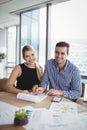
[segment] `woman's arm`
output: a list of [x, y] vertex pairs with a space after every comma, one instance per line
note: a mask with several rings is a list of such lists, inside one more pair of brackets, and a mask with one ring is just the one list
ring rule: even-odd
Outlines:
[[13, 70], [6, 83], [5, 91], [13, 93], [17, 93], [16, 94], [20, 92], [23, 92], [23, 90], [19, 89], [18, 90], [15, 86], [15, 82], [18, 76], [19, 77], [20, 76], [22, 72], [21, 73], [21, 69], [19, 65], [17, 65]]

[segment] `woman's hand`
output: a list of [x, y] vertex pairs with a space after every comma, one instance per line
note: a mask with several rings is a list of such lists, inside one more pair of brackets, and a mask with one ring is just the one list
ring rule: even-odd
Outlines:
[[32, 88], [32, 92], [35, 94], [37, 94], [36, 91], [38, 87], [38, 85], [34, 85]]
[[23, 90], [22, 93], [28, 94], [31, 93], [27, 90]]
[[38, 87], [38, 85], [34, 85], [32, 89], [32, 92], [35, 94], [40, 94], [44, 92], [44, 88], [42, 87]]

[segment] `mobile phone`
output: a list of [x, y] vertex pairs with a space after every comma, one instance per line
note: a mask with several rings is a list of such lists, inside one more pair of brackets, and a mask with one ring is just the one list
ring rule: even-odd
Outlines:
[[60, 102], [62, 99], [62, 97], [55, 96], [52, 100], [52, 102]]

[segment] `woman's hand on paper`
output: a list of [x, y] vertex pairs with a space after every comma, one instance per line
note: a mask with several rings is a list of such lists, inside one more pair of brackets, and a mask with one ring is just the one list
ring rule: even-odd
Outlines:
[[30, 94], [28, 93], [31, 93], [27, 90], [23, 90], [22, 93]]
[[42, 87], [38, 87], [38, 85], [34, 85], [32, 89], [32, 92], [35, 94], [42, 94], [44, 92], [44, 88]]
[[35, 95], [38, 88], [38, 85], [34, 85], [32, 88], [32, 91]]

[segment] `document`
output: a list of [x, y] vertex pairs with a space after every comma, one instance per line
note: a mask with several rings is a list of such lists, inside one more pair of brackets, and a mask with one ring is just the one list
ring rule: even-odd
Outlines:
[[86, 101], [87, 103], [87, 84], [85, 84], [85, 88], [84, 95], [84, 101]]
[[57, 103], [53, 102], [51, 105], [50, 109], [49, 110], [54, 112], [56, 116], [57, 115], [68, 115], [66, 116], [71, 115], [76, 115], [77, 113], [77, 104], [72, 102], [63, 102]]
[[19, 108], [4, 102], [0, 101], [0, 125], [9, 124], [13, 124], [14, 123], [15, 111], [17, 111]]
[[44, 108], [38, 108], [40, 109], [36, 108], [38, 109], [34, 109], [29, 119], [29, 123], [28, 124], [23, 126], [24, 129], [29, 130], [40, 130], [40, 128], [39, 128], [41, 124], [45, 123], [43, 124], [48, 124], [49, 121], [48, 116], [49, 118], [48, 110]]
[[69, 115], [65, 114], [59, 115], [57, 114], [58, 110], [55, 115], [54, 111], [52, 111], [45, 109], [35, 109], [31, 115], [30, 119], [29, 117], [29, 122], [28, 124], [23, 126], [23, 128], [25, 128], [27, 130], [81, 130], [79, 129], [84, 130], [86, 130], [87, 128], [87, 112], [82, 114], [71, 114], [73, 115], [67, 114]]
[[28, 94], [22, 93], [18, 93], [17, 95], [17, 99], [26, 100], [26, 101], [35, 102], [40, 102], [46, 98], [47, 96], [45, 93], [36, 95], [32, 93]]

